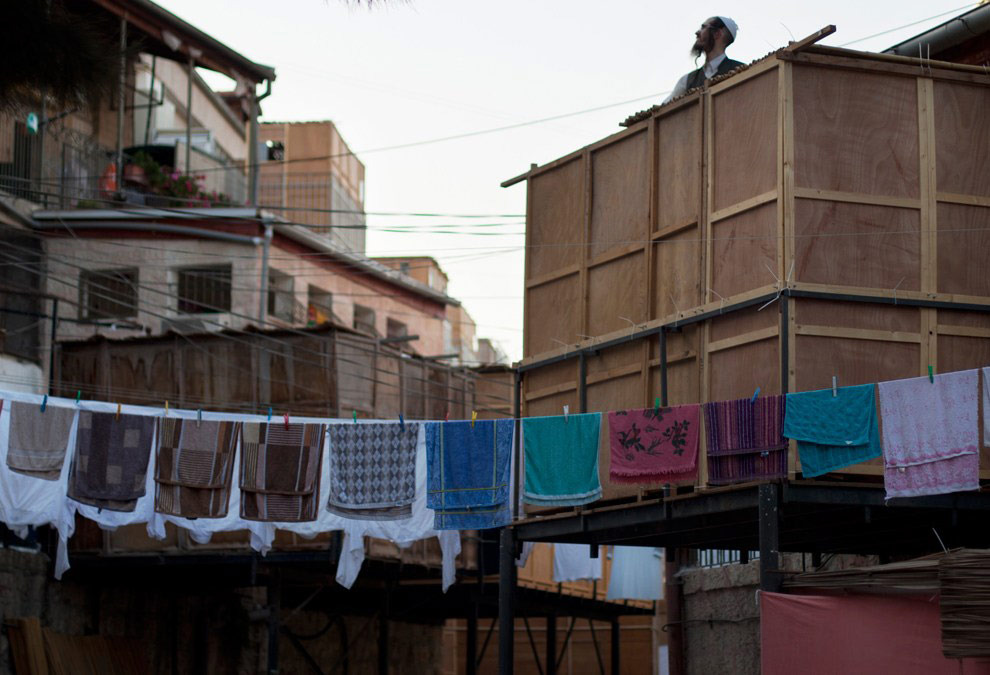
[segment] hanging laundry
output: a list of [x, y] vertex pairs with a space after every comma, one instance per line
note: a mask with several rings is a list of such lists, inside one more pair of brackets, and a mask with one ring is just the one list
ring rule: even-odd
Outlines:
[[227, 513], [232, 481], [233, 465], [241, 424], [236, 422], [196, 421], [168, 417], [158, 420], [158, 440], [155, 475], [156, 487], [155, 510], [160, 513], [190, 518], [223, 518]]
[[602, 578], [602, 557], [591, 558], [591, 547], [587, 544], [567, 544], [555, 543], [554, 547], [553, 560], [553, 580], [557, 583], [586, 580], [596, 580]]
[[413, 423], [370, 423], [366, 424], [335, 424], [329, 426], [330, 445], [329, 450], [330, 486], [327, 510], [344, 517], [366, 520], [394, 520], [410, 517], [415, 496], [415, 455], [420, 425]]
[[154, 435], [155, 421], [153, 417], [124, 414], [118, 417], [112, 413], [84, 411], [79, 412], [78, 428], [75, 452], [68, 485], [68, 496], [75, 501], [101, 509], [126, 512], [134, 511], [138, 499], [146, 494], [147, 473]]
[[840, 388], [788, 394], [784, 435], [797, 441], [803, 477], [815, 477], [848, 466], [879, 457], [882, 453], [878, 428], [874, 384], [867, 384]]
[[659, 407], [608, 413], [610, 441], [610, 478], [613, 482], [626, 483], [673, 483], [694, 480], [697, 476], [697, 463], [700, 429], [700, 406], [696, 404], [671, 407]]
[[68, 444], [70, 431], [75, 415], [75, 410], [68, 408], [46, 406], [44, 413], [39, 405], [29, 403], [10, 401], [11, 411], [9, 445], [6, 460], [7, 466], [13, 471], [44, 480], [57, 481], [61, 472]]
[[750, 398], [708, 403], [704, 404], [707, 438], [708, 478], [709, 483], [718, 485], [784, 477], [787, 473], [787, 442], [782, 433], [784, 419], [785, 401], [783, 396], [760, 396], [755, 400]]
[[526, 503], [544, 506], [571, 506], [587, 504], [601, 498], [601, 488], [599, 473], [599, 449], [601, 425], [601, 413], [591, 413], [562, 416], [525, 418], [522, 422], [522, 433], [525, 458], [525, 488], [522, 496]]
[[978, 370], [970, 370], [934, 376], [934, 382], [924, 377], [878, 383], [883, 427], [884, 478], [887, 498], [927, 495], [979, 489], [979, 426], [978, 417], [979, 393]]
[[628, 546], [613, 546], [611, 556], [611, 565], [606, 600], [632, 599], [647, 600], [658, 600], [663, 598], [663, 549], [652, 547]]
[[485, 529], [503, 526], [511, 521], [510, 496], [510, 470], [515, 420], [503, 420], [479, 420], [473, 423], [465, 421], [428, 423], [426, 429], [428, 491], [427, 506], [435, 511], [435, 529]]
[[286, 427], [283, 423], [244, 423], [242, 431], [242, 451], [240, 485], [242, 493], [241, 516], [249, 520], [295, 522], [315, 520], [317, 513], [325, 425], [318, 424], [290, 424]]
[[983, 368], [981, 377], [983, 385], [982, 397], [983, 425], [983, 447], [990, 447], [990, 367]]

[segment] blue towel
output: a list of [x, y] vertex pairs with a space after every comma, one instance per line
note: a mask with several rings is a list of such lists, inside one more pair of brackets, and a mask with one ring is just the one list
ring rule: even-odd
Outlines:
[[515, 420], [479, 420], [473, 424], [465, 421], [426, 424], [427, 466], [427, 506], [436, 512], [435, 529], [483, 529], [502, 526], [511, 520], [510, 501], [510, 470]]
[[525, 480], [524, 501], [530, 504], [546, 506], [570, 506], [586, 504], [601, 498], [601, 487], [599, 477], [599, 446], [601, 423], [601, 413], [529, 418], [522, 420], [522, 428], [525, 459]]
[[787, 394], [784, 428], [784, 436], [797, 440], [803, 476], [815, 477], [840, 468], [882, 456], [878, 427], [873, 383], [859, 386], [838, 388], [836, 397], [831, 389]]

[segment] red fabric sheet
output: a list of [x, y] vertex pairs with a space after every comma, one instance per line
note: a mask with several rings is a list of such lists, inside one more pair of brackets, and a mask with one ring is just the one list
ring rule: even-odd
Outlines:
[[942, 656], [940, 617], [937, 599], [862, 595], [832, 596], [791, 595], [760, 592], [762, 675], [790, 675], [794, 673], [805, 675], [844, 673], [954, 675], [990, 674], [990, 662], [972, 659], [950, 660]]

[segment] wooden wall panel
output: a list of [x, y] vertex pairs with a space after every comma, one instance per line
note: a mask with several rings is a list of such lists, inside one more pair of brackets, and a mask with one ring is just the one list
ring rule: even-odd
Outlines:
[[848, 70], [818, 68], [795, 64], [793, 77], [795, 186], [828, 190], [916, 198], [920, 196], [919, 167], [918, 91], [915, 79]]
[[573, 359], [524, 372], [523, 381], [524, 390], [528, 392], [535, 391], [564, 384], [575, 385], [578, 370], [577, 357]]
[[939, 81], [934, 82], [934, 96], [936, 103], [934, 119], [936, 143], [936, 183], [938, 191], [983, 196], [990, 196], [990, 126], [987, 122], [987, 113], [990, 109], [990, 88]]
[[528, 410], [525, 416], [529, 417], [550, 416], [563, 414], [563, 406], [568, 405], [570, 411], [576, 414], [578, 411], [578, 396], [576, 390], [573, 391], [556, 394], [529, 401], [527, 404]]
[[623, 370], [633, 366], [638, 367], [642, 365], [643, 357], [643, 340], [638, 341], [599, 351], [596, 355], [587, 357], [586, 369], [589, 380], [600, 379], [617, 370]]
[[703, 286], [701, 264], [701, 259], [703, 248], [698, 227], [694, 226], [655, 242], [655, 270], [654, 317], [663, 317], [695, 306], [703, 303]]
[[[642, 400], [642, 390], [640, 373], [616, 378], [587, 386], [588, 412], [606, 412], [644, 407]], [[603, 490], [602, 499], [612, 499], [637, 495], [640, 487], [626, 484], [614, 484], [609, 481], [610, 459], [607, 420], [603, 418], [603, 425], [599, 450], [599, 474]]]
[[714, 122], [713, 135], [713, 209], [717, 211], [774, 189], [777, 182], [778, 105], [777, 88], [778, 75], [775, 69], [741, 84], [712, 96]]
[[[990, 296], [990, 207], [973, 206], [945, 203], [939, 203], [938, 207], [937, 226], [937, 289], [942, 293]], [[982, 181], [990, 186], [990, 172], [982, 176]], [[986, 154], [990, 155], [990, 146]]]
[[938, 372], [943, 373], [990, 366], [990, 337], [974, 337], [939, 334], [937, 339], [938, 353]]
[[710, 380], [709, 389], [709, 401], [730, 400], [752, 396], [758, 386], [763, 395], [780, 394], [780, 381], [779, 346], [776, 337], [746, 344], [712, 353], [708, 356], [710, 364], [708, 371]]
[[797, 281], [843, 286], [875, 287], [883, 289], [920, 290], [920, 229], [919, 210], [800, 199], [795, 203], [795, 267], [793, 279]]
[[658, 145], [657, 224], [659, 230], [698, 221], [700, 205], [702, 148], [701, 135], [701, 105], [694, 105], [658, 119]]
[[709, 341], [714, 342], [731, 338], [740, 335], [780, 325], [780, 304], [775, 302], [761, 309], [757, 306], [737, 311], [720, 317], [711, 323], [709, 335]]
[[648, 230], [650, 186], [648, 134], [644, 131], [624, 138], [593, 152], [592, 161], [591, 245], [588, 254], [590, 259], [610, 249], [636, 243], [644, 244]]
[[920, 368], [920, 344], [915, 343], [799, 335], [795, 339], [796, 359], [796, 391], [804, 391], [831, 388], [832, 376], [837, 376], [839, 386], [849, 386], [918, 376]]
[[579, 275], [572, 275], [527, 290], [526, 321], [528, 332], [525, 338], [525, 356], [533, 355], [562, 347], [560, 343], [572, 344], [581, 340], [577, 335], [581, 332], [581, 293]]
[[588, 287], [588, 335], [597, 336], [631, 326], [630, 322], [639, 323], [647, 321], [647, 291], [642, 253], [635, 253], [590, 269]]
[[530, 237], [528, 254], [529, 258], [529, 278], [538, 277], [579, 262], [582, 254], [584, 234], [584, 176], [583, 163], [578, 159], [533, 177], [528, 184], [532, 208], [527, 225]]
[[897, 307], [868, 303], [833, 301], [801, 298], [796, 301], [794, 316], [796, 323], [805, 325], [892, 331], [908, 333], [919, 333], [921, 325], [920, 309], [913, 307]]
[[776, 203], [769, 203], [712, 224], [712, 276], [711, 287], [717, 293], [726, 298], [739, 293], [774, 283], [774, 278], [767, 266], [776, 273], [777, 240], [778, 236]]

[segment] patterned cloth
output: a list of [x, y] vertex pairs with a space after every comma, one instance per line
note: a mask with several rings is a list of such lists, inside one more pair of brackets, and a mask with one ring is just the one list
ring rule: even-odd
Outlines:
[[315, 520], [317, 516], [319, 487], [325, 426], [317, 424], [289, 424], [287, 429], [283, 423], [243, 423], [240, 484], [242, 493], [241, 514], [243, 519], [276, 522], [303, 522]]
[[609, 423], [611, 464], [610, 469], [610, 480], [619, 483], [673, 483], [683, 481], [693, 481], [697, 476], [697, 462], [700, 431], [700, 405], [692, 405], [611, 412], [608, 417]]
[[797, 441], [803, 477], [813, 477], [878, 457], [882, 454], [877, 421], [874, 384], [837, 388], [835, 393], [830, 389], [788, 394], [784, 435]]
[[47, 407], [43, 413], [39, 405], [12, 401], [7, 462], [8, 467], [13, 471], [44, 480], [55, 481], [59, 479], [67, 448], [75, 410], [69, 408]]
[[786, 400], [782, 395], [760, 397], [756, 400], [744, 399], [708, 403], [704, 404], [707, 437], [708, 483], [718, 485], [784, 477], [787, 473], [787, 442], [782, 433]]
[[330, 487], [327, 509], [340, 516], [362, 520], [396, 520], [410, 517], [415, 496], [415, 456], [420, 423], [372, 423], [368, 424], [335, 424], [329, 426], [330, 444]]
[[80, 411], [76, 444], [68, 487], [68, 496], [73, 500], [102, 509], [129, 512], [134, 510], [138, 499], [145, 495], [148, 465], [154, 436], [155, 421], [153, 417], [123, 414], [118, 419], [115, 414]]
[[426, 424], [427, 466], [427, 506], [435, 511], [435, 529], [486, 529], [503, 526], [511, 521], [510, 498], [510, 470], [515, 420], [503, 420], [479, 420], [473, 424], [465, 421], [430, 423]]
[[155, 510], [160, 513], [190, 518], [224, 518], [227, 513], [232, 480], [233, 464], [241, 424], [234, 422], [198, 422], [173, 418], [164, 418], [158, 421], [158, 440], [155, 475], [156, 487]]
[[544, 506], [571, 506], [587, 504], [600, 498], [601, 490], [599, 475], [599, 449], [601, 425], [601, 413], [527, 418], [522, 421], [522, 432], [525, 457], [525, 486], [523, 497], [526, 503]]
[[878, 383], [883, 426], [884, 478], [887, 498], [927, 495], [979, 489], [979, 473], [978, 370], [970, 370], [934, 376], [934, 382], [925, 377]]

